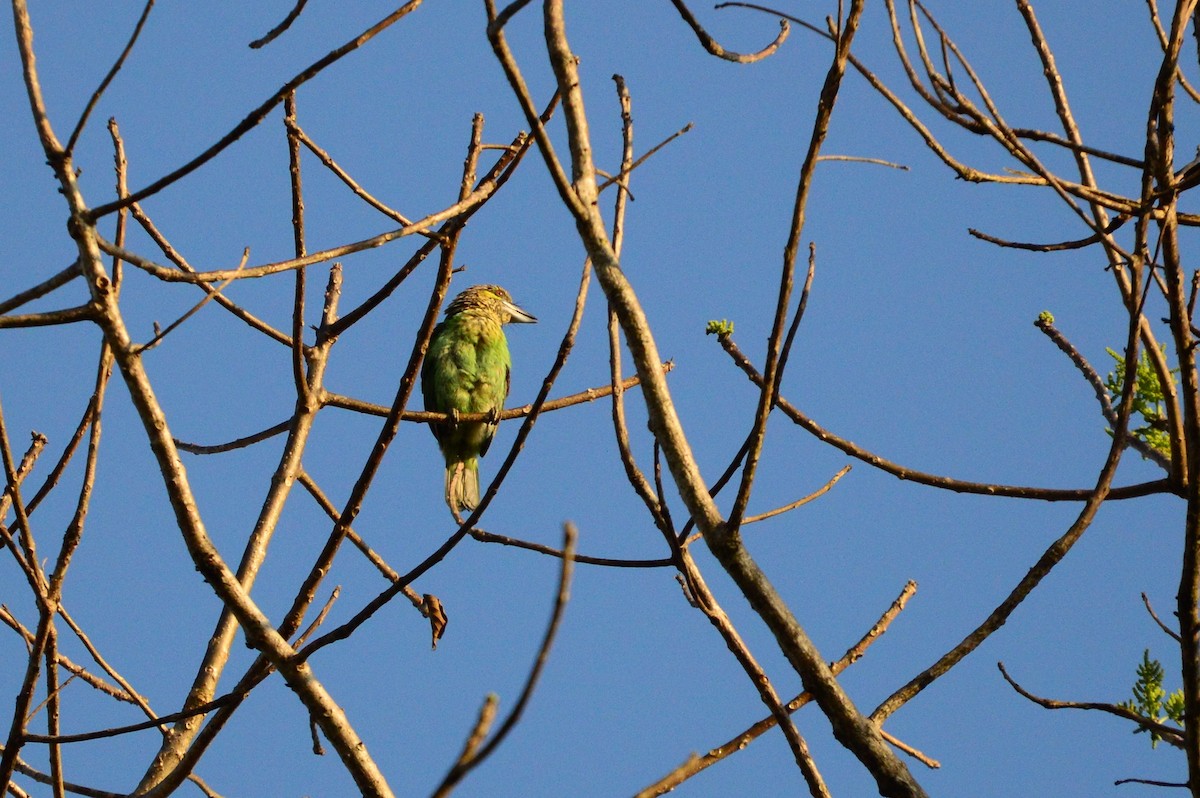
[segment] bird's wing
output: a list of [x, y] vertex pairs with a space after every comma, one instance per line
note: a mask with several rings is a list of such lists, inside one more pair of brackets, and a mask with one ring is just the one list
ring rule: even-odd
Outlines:
[[[511, 380], [511, 368], [506, 365], [504, 372], [504, 388], [496, 409], [497, 413], [503, 410], [505, 402], [509, 392]], [[482, 441], [480, 452], [480, 456], [485, 455], [489, 448], [497, 428], [498, 424], [493, 423], [486, 425], [486, 431]]]
[[[421, 369], [421, 387], [425, 410], [432, 412], [447, 412], [439, 401], [436, 383], [436, 365], [441, 347], [438, 345], [439, 337], [444, 328], [444, 322], [435, 326]], [[446, 432], [446, 427], [442, 424], [429, 424], [430, 429], [436, 439], [441, 442]]]

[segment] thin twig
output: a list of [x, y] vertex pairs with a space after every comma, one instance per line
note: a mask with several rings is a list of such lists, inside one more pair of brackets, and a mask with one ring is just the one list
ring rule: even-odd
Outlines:
[[[558, 558], [566, 556], [564, 551], [546, 545], [497, 534], [474, 528], [470, 533], [473, 538], [481, 542], [498, 544], [528, 550]], [[670, 567], [674, 565], [673, 558], [653, 559], [633, 559], [609, 558], [574, 554], [575, 563], [622, 568], [647, 568]]]
[[83, 131], [92, 112], [107, 88], [118, 73], [135, 45], [154, 5], [155, 0], [147, 0], [142, 12], [129, 39], [121, 53], [115, 62], [91, 96], [70, 136], [64, 149], [67, 157], [73, 153], [76, 142]]
[[46, 295], [58, 288], [69, 283], [82, 274], [78, 260], [69, 266], [37, 285], [23, 291], [0, 303], [0, 316], [22, 305]]
[[[1088, 501], [1095, 493], [1095, 489], [1059, 489], [974, 482], [918, 471], [888, 460], [826, 430], [781, 396], [778, 400], [778, 407], [797, 424], [822, 441], [830, 444], [847, 454], [901, 479], [963, 493], [1054, 501]], [[1170, 480], [1162, 479], [1112, 489], [1108, 497], [1113, 500], [1135, 498], [1158, 493], [1171, 493], [1174, 489]], [[752, 381], [759, 384], [762, 377], [729, 336], [719, 336], [720, 344]]]
[[806, 504], [825, 494], [846, 474], [851, 470], [851, 465], [845, 465], [819, 489], [802, 498], [788, 504], [767, 512], [743, 518], [743, 525], [755, 523], [790, 511]]
[[[1092, 387], [1105, 419], [1111, 427], [1117, 420], [1116, 413], [1112, 406], [1107, 387], [1090, 363], [1057, 328], [1052, 320], [1040, 315], [1034, 325], [1045, 334], [1072, 362]], [[1150, 460], [1169, 472], [1171, 467], [1170, 458], [1147, 444], [1144, 440], [1131, 436], [1128, 440], [1129, 445], [1145, 458]]]
[[164, 724], [204, 714], [227, 704], [234, 699], [234, 694], [230, 693], [197, 707], [137, 723], [90, 732], [55, 736], [26, 733], [25, 738], [28, 742], [39, 743], [54, 743], [65, 744], [113, 737], [158, 727]]
[[[635, 798], [655, 798], [672, 791], [686, 780], [731, 755], [745, 749], [749, 743], [776, 726], [777, 721], [774, 715], [769, 715], [724, 743], [709, 749], [704, 756], [692, 756], [680, 766], [637, 793]], [[839, 674], [863, 657], [870, 646], [887, 631], [893, 621], [916, 592], [917, 584], [910, 580], [890, 606], [867, 632], [830, 667], [833, 672]], [[793, 713], [813, 699], [810, 693], [802, 692], [784, 705], [789, 713]]]
[[0, 316], [0, 329], [9, 328], [22, 328], [71, 324], [86, 321], [94, 321], [96, 317], [95, 308], [88, 303], [77, 307], [45, 312], [18, 315]]
[[[157, 331], [155, 335], [144, 344], [133, 346], [133, 352], [140, 353], [147, 351], [157, 346], [169, 334], [197, 313], [207, 304], [214, 299], [220, 296], [223, 289], [229, 285], [235, 278], [231, 277], [216, 286], [202, 299], [172, 323]], [[243, 268], [248, 260], [250, 251], [248, 247], [243, 250], [242, 260], [239, 265], [238, 271]], [[301, 274], [304, 270], [297, 270], [297, 274]]]
[[723, 47], [702, 27], [683, 0], [670, 0], [682, 18], [692, 29], [697, 38], [706, 51], [715, 56], [732, 62], [745, 64], [755, 62], [774, 54], [791, 33], [787, 20], [782, 17], [779, 22], [780, 31], [775, 40], [758, 52], [747, 54], [741, 54], [727, 50]]
[[248, 46], [253, 49], [258, 49], [264, 47], [287, 30], [299, 16], [306, 4], [308, 0], [296, 0], [296, 4], [293, 7], [280, 23], [262, 37], [251, 42]]
[[1018, 693], [1029, 700], [1047, 709], [1075, 709], [1100, 711], [1135, 722], [1142, 728], [1154, 734], [1174, 747], [1182, 748], [1184, 743], [1184, 730], [1164, 724], [1143, 716], [1131, 709], [1119, 705], [1100, 702], [1081, 702], [1056, 700], [1039, 697], [1026, 690], [1009, 675], [1002, 662], [998, 662], [997, 666], [1006, 682]]
[[[468, 741], [463, 753], [433, 794], [435, 798], [445, 798], [466, 775], [485, 760], [504, 740], [519, 721], [527, 704], [532, 696], [549, 655], [569, 598], [577, 537], [577, 531], [572, 523], [564, 524], [563, 549], [565, 555], [562, 559], [558, 588], [550, 620], [537, 655], [517, 702], [491, 738], [481, 745]], [[476, 736], [485, 723], [482, 716], [471, 737]]]
[[271, 438], [288, 431], [292, 425], [292, 419], [289, 418], [259, 432], [221, 444], [205, 445], [190, 443], [175, 439], [176, 446], [182, 451], [199, 455], [215, 454], [234, 450], [252, 445]]
[[1177, 642], [1180, 642], [1180, 635], [1175, 631], [1162, 622], [1154, 610], [1150, 603], [1146, 593], [1142, 591], [1141, 597], [1147, 611], [1158, 626], [1163, 631]]

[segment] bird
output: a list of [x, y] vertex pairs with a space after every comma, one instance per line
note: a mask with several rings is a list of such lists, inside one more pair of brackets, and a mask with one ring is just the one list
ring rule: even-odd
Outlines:
[[[514, 303], [509, 292], [500, 286], [487, 284], [472, 286], [458, 294], [447, 306], [444, 320], [434, 328], [422, 368], [422, 391], [426, 411], [449, 414], [450, 420], [429, 424], [445, 460], [445, 500], [452, 513], [473, 510], [480, 502], [478, 468], [478, 458], [487, 452], [494, 435], [510, 385], [511, 358], [503, 328], [507, 323], [534, 323], [538, 320]], [[459, 413], [485, 413], [492, 417], [485, 421], [458, 421]]]

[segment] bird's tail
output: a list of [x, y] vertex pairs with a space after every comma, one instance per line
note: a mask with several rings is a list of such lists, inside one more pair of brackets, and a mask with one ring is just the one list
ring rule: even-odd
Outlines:
[[457, 508], [463, 511], [469, 511], [474, 509], [480, 502], [478, 467], [478, 458], [472, 457], [466, 460], [447, 464], [445, 475], [445, 491], [446, 501], [452, 510]]

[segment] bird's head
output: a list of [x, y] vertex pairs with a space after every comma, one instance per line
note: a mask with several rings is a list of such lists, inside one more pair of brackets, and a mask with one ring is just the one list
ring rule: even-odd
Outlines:
[[446, 315], [450, 316], [464, 312], [481, 312], [494, 316], [501, 324], [514, 323], [535, 323], [537, 319], [514, 303], [509, 293], [502, 287], [495, 285], [476, 285], [465, 290], [455, 297], [446, 309]]

